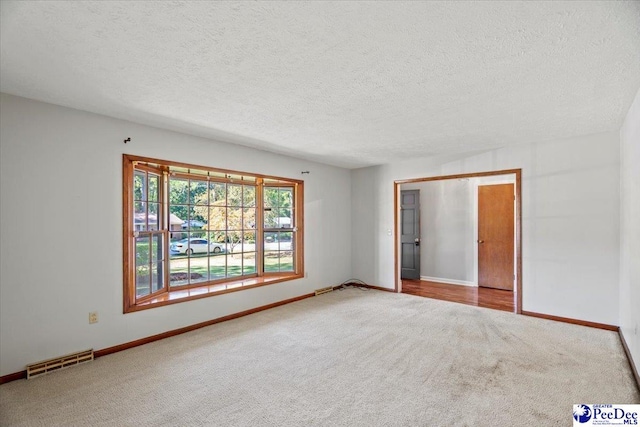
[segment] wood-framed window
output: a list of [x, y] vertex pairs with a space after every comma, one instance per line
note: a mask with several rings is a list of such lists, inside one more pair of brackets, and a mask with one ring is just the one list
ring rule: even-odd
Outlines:
[[124, 154], [123, 159], [123, 259], [124, 313], [303, 277], [303, 181], [225, 170]]

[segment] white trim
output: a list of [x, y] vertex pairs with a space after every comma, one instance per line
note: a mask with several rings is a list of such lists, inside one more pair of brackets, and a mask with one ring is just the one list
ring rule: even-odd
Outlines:
[[427, 276], [420, 276], [420, 280], [435, 282], [440, 283], [444, 283], [448, 284], [468, 286], [473, 287], [477, 287], [477, 284], [473, 283], [474, 282], [460, 280], [443, 278], [439, 278]]

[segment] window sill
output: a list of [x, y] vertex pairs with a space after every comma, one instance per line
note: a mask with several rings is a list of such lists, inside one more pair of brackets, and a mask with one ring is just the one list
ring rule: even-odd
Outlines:
[[247, 278], [223, 283], [219, 283], [186, 289], [174, 290], [155, 297], [149, 300], [131, 306], [125, 309], [125, 313], [133, 312], [177, 303], [233, 292], [298, 279], [304, 276], [300, 274], [286, 273], [288, 274], [273, 274], [268, 276]]

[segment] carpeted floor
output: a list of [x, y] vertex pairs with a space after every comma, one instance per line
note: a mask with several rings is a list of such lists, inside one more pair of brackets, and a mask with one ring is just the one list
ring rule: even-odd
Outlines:
[[460, 426], [566, 426], [572, 423], [572, 403], [640, 403], [640, 398], [617, 333], [401, 294], [350, 289], [315, 297], [97, 359], [96, 361], [28, 381], [17, 381], [0, 386], [0, 426]]

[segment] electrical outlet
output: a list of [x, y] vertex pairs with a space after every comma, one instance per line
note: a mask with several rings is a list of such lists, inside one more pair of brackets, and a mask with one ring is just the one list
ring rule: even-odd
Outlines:
[[98, 313], [96, 312], [90, 312], [89, 315], [89, 323], [92, 324], [97, 323], [98, 321]]

